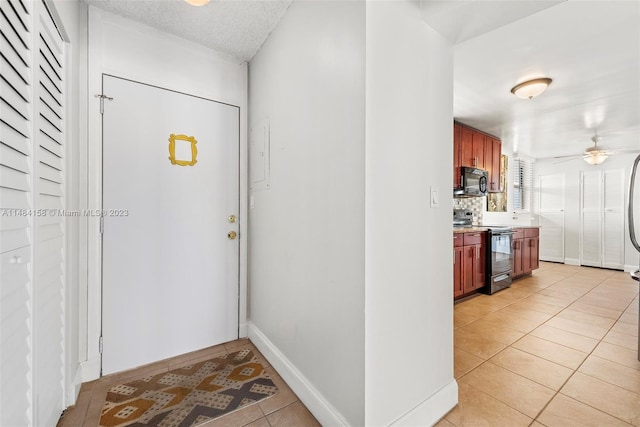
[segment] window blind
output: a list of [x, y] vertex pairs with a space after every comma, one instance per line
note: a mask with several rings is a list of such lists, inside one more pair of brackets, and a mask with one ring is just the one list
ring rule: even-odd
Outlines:
[[531, 209], [532, 195], [532, 161], [520, 158], [514, 160], [513, 171], [513, 206], [514, 210], [521, 210], [530, 211]]

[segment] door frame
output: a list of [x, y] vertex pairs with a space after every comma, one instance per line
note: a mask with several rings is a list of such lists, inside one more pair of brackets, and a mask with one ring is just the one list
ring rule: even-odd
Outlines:
[[[248, 63], [238, 61], [234, 63], [229, 57], [198, 45], [187, 42], [92, 7], [88, 7], [89, 24], [86, 93], [81, 93], [87, 108], [80, 112], [80, 123], [86, 123], [86, 128], [80, 127], [79, 131], [81, 135], [86, 131], [87, 143], [80, 146], [79, 164], [80, 176], [88, 177], [80, 183], [80, 207], [88, 209], [102, 209], [102, 118], [99, 99], [94, 96], [102, 93], [102, 75], [107, 74], [235, 106], [240, 109], [240, 151], [239, 180], [240, 208], [238, 221], [239, 231], [239, 337], [248, 337], [247, 316], [248, 168], [247, 118], [248, 102]], [[79, 297], [80, 304], [79, 323], [81, 374], [80, 383], [100, 378], [101, 355], [99, 350], [102, 319], [101, 273], [102, 269], [102, 243], [99, 218], [84, 216], [81, 220], [79, 241], [87, 243], [87, 251], [80, 254], [81, 278]], [[132, 70], [121, 57], [114, 57], [114, 52], [105, 52], [104, 41], [108, 34], [107, 26], [116, 27], [123, 33], [134, 32], [176, 51], [186, 51], [192, 58], [208, 58], [214, 67], [221, 67], [219, 74], [234, 68], [238, 88], [233, 94], [204, 80], [193, 79], [189, 80], [174, 78], [183, 68], [157, 70], [140, 60], [139, 66], [147, 67], [144, 72]], [[208, 61], [203, 67], [211, 65]]]

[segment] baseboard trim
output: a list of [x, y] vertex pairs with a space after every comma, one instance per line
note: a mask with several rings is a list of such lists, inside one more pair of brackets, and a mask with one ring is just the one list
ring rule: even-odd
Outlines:
[[430, 426], [436, 423], [453, 408], [458, 404], [458, 384], [454, 378], [449, 383], [425, 400], [405, 414], [400, 417], [391, 423], [392, 426]]
[[318, 420], [321, 425], [330, 426], [349, 426], [349, 424], [339, 411], [331, 404], [277, 347], [269, 339], [256, 325], [249, 321], [248, 324], [248, 337], [305, 405]]
[[565, 258], [564, 261], [565, 264], [570, 265], [579, 266], [580, 264], [580, 260], [578, 259], [569, 258]]
[[239, 338], [247, 338], [248, 336], [248, 326], [246, 322], [241, 322], [239, 325]]
[[75, 405], [78, 395], [79, 395], [82, 383], [82, 368], [79, 363], [76, 368], [75, 373], [71, 382], [66, 384], [67, 385], [66, 392], [65, 407]]
[[639, 269], [639, 266], [637, 265], [624, 265], [624, 272], [628, 272], [629, 273], [633, 272]]
[[100, 378], [100, 358], [94, 359], [81, 362], [80, 366], [82, 378], [82, 382], [86, 382], [95, 380]]

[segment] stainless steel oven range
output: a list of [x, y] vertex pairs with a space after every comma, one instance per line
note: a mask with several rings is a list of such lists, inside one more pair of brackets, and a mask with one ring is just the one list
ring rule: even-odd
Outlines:
[[487, 294], [492, 294], [510, 286], [511, 284], [511, 274], [513, 267], [513, 259], [512, 242], [514, 233], [511, 228], [507, 227], [488, 227], [487, 246], [487, 263], [486, 267], [487, 275], [487, 282], [485, 286], [481, 291]]

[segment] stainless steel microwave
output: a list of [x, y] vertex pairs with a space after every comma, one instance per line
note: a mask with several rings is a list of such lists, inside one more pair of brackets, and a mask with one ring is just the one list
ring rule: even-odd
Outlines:
[[453, 190], [454, 197], [478, 197], [486, 195], [487, 193], [488, 172], [484, 170], [470, 167], [461, 167], [461, 178], [462, 187]]

